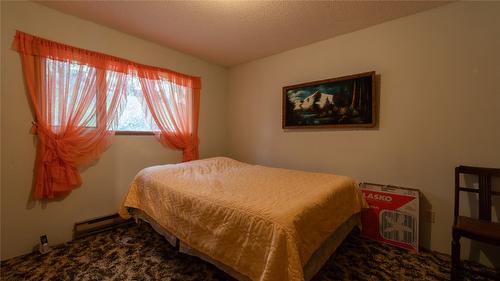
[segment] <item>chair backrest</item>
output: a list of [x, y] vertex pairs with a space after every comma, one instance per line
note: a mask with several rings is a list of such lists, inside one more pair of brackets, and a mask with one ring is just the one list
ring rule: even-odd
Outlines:
[[[488, 168], [476, 167], [464, 166], [460, 166], [455, 168], [455, 203], [454, 214], [456, 218], [459, 214], [459, 196], [461, 191], [479, 193], [479, 219], [489, 221], [491, 221], [491, 197], [494, 195], [500, 195], [500, 192], [492, 191], [491, 182], [491, 177], [500, 177], [500, 169], [496, 168]], [[475, 175], [478, 177], [479, 188], [461, 187], [460, 184], [460, 174], [464, 174]]]

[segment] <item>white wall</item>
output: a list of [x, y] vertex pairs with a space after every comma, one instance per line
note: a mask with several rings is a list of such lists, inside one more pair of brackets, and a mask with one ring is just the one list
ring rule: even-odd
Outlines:
[[[461, 164], [491, 167], [500, 167], [500, 16], [500, 3], [459, 2], [438, 8], [244, 64], [230, 69], [229, 84], [229, 155], [243, 161], [280, 167], [327, 172], [352, 176], [358, 180], [419, 188], [425, 197], [422, 207], [435, 211], [435, 224], [423, 221], [421, 236], [422, 246], [449, 254], [450, 249], [453, 202], [453, 168]], [[282, 87], [289, 85], [358, 73], [375, 70], [380, 78], [380, 115], [378, 128], [365, 130], [282, 130], [281, 125], [281, 109]], [[500, 255], [494, 255], [498, 248], [488, 248], [474, 245], [470, 257], [500, 266]], [[495, 213], [500, 214], [500, 205]]]
[[78, 221], [115, 212], [133, 176], [142, 168], [153, 165], [180, 162], [181, 152], [163, 148], [152, 136], [117, 136], [114, 144], [102, 157], [98, 163], [83, 173], [84, 184], [63, 200], [48, 202], [43, 204], [30, 202], [35, 154], [34, 137], [28, 133], [31, 125], [32, 117], [25, 90], [19, 55], [10, 48], [16, 29], [42, 37], [64, 43], [117, 56], [142, 63], [168, 68], [191, 75], [201, 76], [202, 82], [200, 125], [200, 157], [216, 156], [225, 154], [226, 144], [226, 107], [227, 81], [228, 71], [224, 68], [214, 65], [193, 57], [81, 19], [63, 14], [32, 2], [9, 2], [1, 1], [1, 8], [1, 99], [1, 239], [1, 260], [31, 251], [41, 234], [48, 234], [49, 240], [54, 245], [71, 239], [73, 224]]

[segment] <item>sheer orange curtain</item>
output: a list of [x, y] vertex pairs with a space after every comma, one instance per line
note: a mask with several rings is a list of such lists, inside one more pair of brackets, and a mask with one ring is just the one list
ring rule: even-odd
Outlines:
[[110, 145], [110, 138], [113, 134], [110, 127], [125, 98], [126, 73], [115, 71], [116, 65], [102, 63], [98, 65], [86, 63], [77, 49], [38, 38], [17, 31], [14, 47], [20, 53], [26, 84], [36, 120], [34, 128], [38, 137], [37, 157], [35, 167], [35, 186], [33, 195], [36, 199], [51, 198], [66, 194], [82, 183], [78, 167], [87, 164], [97, 159], [100, 155]]
[[[17, 31], [13, 46], [20, 54], [25, 79], [36, 122], [33, 128], [38, 136], [37, 158], [35, 166], [35, 184], [33, 196], [37, 199], [52, 198], [69, 193], [73, 189], [82, 183], [78, 168], [93, 162], [109, 147], [115, 124], [126, 100], [127, 81], [134, 72], [158, 78], [158, 81], [170, 81], [186, 87], [190, 93], [194, 92], [198, 93], [198, 98], [186, 98], [189, 109], [178, 109], [172, 117], [181, 116], [174, 127], [166, 127], [170, 135], [162, 138], [164, 144], [169, 143], [174, 147], [184, 150], [184, 160], [197, 159], [197, 125], [200, 81], [198, 77], [192, 77], [168, 70], [139, 64], [123, 59], [62, 44]], [[152, 88], [148, 95], [153, 96], [149, 101], [156, 102], [156, 97], [161, 92], [161, 88]], [[181, 112], [189, 112], [190, 118], [185, 118], [186, 114]], [[169, 108], [168, 102], [161, 105]], [[154, 109], [161, 112], [155, 104]], [[189, 138], [185, 136], [189, 131]], [[174, 103], [179, 107], [183, 105]]]
[[160, 131], [157, 135], [161, 143], [165, 146], [183, 150], [183, 161], [188, 161], [198, 159], [199, 155], [198, 150], [198, 126], [200, 94], [200, 84], [199, 80], [188, 78], [190, 77], [174, 76], [158, 71], [152, 71], [143, 69], [138, 72], [145, 102], [154, 122]]

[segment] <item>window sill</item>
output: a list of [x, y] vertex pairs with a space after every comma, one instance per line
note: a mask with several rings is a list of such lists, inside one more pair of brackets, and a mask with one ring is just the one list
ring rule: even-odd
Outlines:
[[115, 131], [115, 135], [152, 135], [156, 134], [154, 132], [146, 131]]

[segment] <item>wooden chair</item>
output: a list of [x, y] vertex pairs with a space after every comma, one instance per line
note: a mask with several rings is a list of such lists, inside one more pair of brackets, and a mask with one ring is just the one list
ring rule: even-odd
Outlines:
[[[472, 167], [466, 166], [460, 166], [455, 168], [455, 193], [454, 216], [454, 223], [452, 229], [452, 257], [451, 280], [460, 280], [462, 276], [462, 270], [460, 262], [460, 238], [464, 237], [493, 245], [500, 246], [500, 223], [491, 221], [492, 203], [491, 196], [500, 195], [500, 192], [492, 191], [491, 182], [491, 177], [500, 177], [500, 169]], [[473, 192], [479, 194], [479, 219], [459, 215], [459, 196], [461, 191], [466, 192]], [[460, 187], [460, 174], [478, 175], [479, 188]], [[499, 278], [498, 276], [490, 276], [488, 277]], [[479, 272], [474, 273], [481, 274]]]

